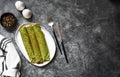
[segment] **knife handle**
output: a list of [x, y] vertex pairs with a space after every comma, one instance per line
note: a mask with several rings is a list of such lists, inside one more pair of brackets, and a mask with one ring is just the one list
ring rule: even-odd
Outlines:
[[63, 41], [61, 41], [61, 43], [63, 50], [65, 58], [67, 63], [69, 63], [66, 52]]
[[57, 37], [53, 28], [53, 34], [55, 38], [56, 42], [61, 54], [62, 54], [62, 51], [59, 44]]

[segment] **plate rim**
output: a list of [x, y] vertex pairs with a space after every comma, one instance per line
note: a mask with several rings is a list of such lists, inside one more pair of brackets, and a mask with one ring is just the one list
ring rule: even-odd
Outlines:
[[[19, 30], [23, 25], [27, 25], [27, 24], [36, 24], [36, 23], [32, 23], [32, 22], [24, 23], [20, 25], [20, 26], [17, 28], [17, 30], [15, 31], [15, 36], [14, 37], [15, 38], [15, 41], [21, 53], [22, 53], [23, 56], [25, 57], [26, 60], [31, 64], [35, 66], [38, 66], [38, 67], [43, 67], [49, 64], [54, 58], [56, 53], [56, 44], [55, 44], [55, 41], [54, 38], [52, 36], [49, 31], [45, 28], [46, 27], [40, 26], [43, 29], [48, 32], [51, 37], [54, 43], [54, 47], [55, 47], [55, 49], [54, 49], [54, 56], [51, 59], [50, 61], [47, 61], [47, 63], [46, 62], [42, 63], [43, 65], [40, 64], [37, 64], [37, 63], [32, 63], [27, 59], [26, 56], [24, 56], [24, 54], [22, 53], [21, 48], [19, 45], [17, 41], [17, 34], [18, 34]], [[46, 63], [45, 65], [44, 63]], [[27, 54], [27, 55], [29, 55]], [[43, 32], [44, 33], [44, 32]], [[26, 49], [25, 49], [26, 50]], [[25, 51], [26, 52], [26, 51]], [[49, 51], [50, 52], [50, 51]], [[29, 57], [28, 57], [29, 58]]]

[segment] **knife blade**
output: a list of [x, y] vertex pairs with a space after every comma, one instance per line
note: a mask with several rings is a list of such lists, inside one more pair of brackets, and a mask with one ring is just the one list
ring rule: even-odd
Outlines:
[[60, 42], [62, 46], [63, 52], [67, 63], [69, 63], [66, 52], [63, 40], [62, 39], [62, 35], [60, 30], [60, 26], [58, 22], [56, 24], [56, 28]]

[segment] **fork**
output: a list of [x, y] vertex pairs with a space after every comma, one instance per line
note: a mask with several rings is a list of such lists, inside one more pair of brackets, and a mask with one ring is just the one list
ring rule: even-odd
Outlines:
[[54, 26], [54, 22], [52, 18], [50, 17], [51, 18], [47, 18], [48, 24], [52, 29], [53, 34], [55, 38], [56, 42], [61, 54], [62, 54], [62, 51], [60, 47], [59, 42], [55, 33]]

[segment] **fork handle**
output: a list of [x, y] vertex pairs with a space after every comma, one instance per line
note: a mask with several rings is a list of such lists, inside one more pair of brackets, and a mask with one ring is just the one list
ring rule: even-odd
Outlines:
[[62, 54], [62, 51], [59, 44], [56, 34], [55, 35], [55, 30], [53, 28], [53, 34], [55, 38], [56, 42], [61, 54]]

